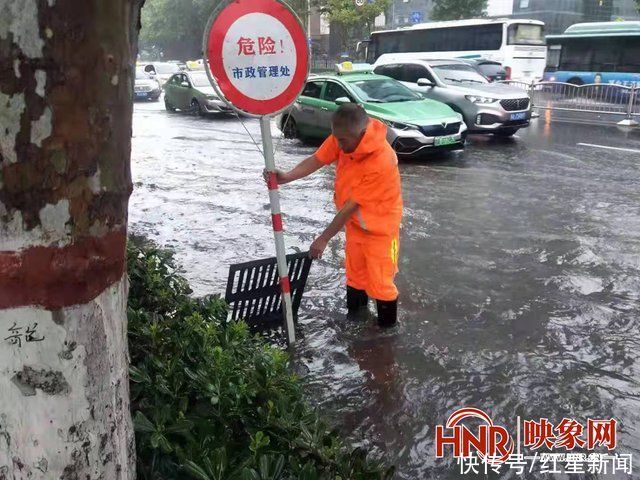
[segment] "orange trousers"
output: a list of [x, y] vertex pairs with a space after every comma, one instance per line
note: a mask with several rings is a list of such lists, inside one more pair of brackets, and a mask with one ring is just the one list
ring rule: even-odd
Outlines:
[[392, 301], [397, 299], [398, 293], [394, 280], [398, 270], [399, 242], [399, 235], [385, 236], [373, 236], [351, 235], [347, 228], [346, 243], [346, 277], [347, 285], [353, 288], [366, 291], [367, 295], [371, 298], [384, 301]]

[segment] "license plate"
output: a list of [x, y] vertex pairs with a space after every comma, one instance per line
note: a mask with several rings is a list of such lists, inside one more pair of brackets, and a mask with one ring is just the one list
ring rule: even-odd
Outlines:
[[518, 120], [522, 120], [526, 119], [526, 112], [518, 112], [520, 113], [515, 113], [511, 114], [511, 120], [514, 121]]
[[137, 92], [136, 95], [138, 97], [146, 97], [147, 95], [147, 93], [141, 93]]
[[447, 136], [435, 137], [434, 142], [434, 146], [444, 146], [453, 144], [457, 142], [458, 140], [454, 137], [456, 136], [450, 135], [452, 136]]

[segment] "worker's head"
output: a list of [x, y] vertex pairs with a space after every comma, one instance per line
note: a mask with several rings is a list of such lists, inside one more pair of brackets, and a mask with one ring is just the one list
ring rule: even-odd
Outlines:
[[354, 103], [348, 103], [340, 106], [333, 115], [332, 120], [332, 132], [338, 143], [340, 149], [346, 153], [350, 153], [356, 150], [367, 128], [369, 121], [366, 111], [359, 105]]

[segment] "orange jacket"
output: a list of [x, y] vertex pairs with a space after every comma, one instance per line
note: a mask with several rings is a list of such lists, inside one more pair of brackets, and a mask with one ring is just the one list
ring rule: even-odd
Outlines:
[[327, 138], [314, 155], [322, 163], [327, 165], [337, 161], [335, 183], [335, 204], [339, 211], [349, 199], [360, 205], [358, 211], [348, 221], [347, 228], [351, 235], [358, 237], [383, 236], [397, 236], [402, 215], [401, 183], [396, 154], [386, 140], [387, 127], [378, 120], [371, 119], [362, 140], [354, 152], [348, 154], [340, 150], [336, 138], [332, 135]]

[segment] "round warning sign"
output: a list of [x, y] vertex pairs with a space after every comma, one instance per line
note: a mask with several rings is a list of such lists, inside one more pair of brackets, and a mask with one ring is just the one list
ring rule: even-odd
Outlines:
[[212, 16], [205, 34], [204, 44], [206, 68], [214, 87], [231, 107], [241, 112], [257, 116], [274, 114], [284, 109], [294, 102], [303, 89], [309, 71], [308, 48], [305, 32], [297, 16], [283, 3], [277, 0], [232, 0], [224, 3]]

